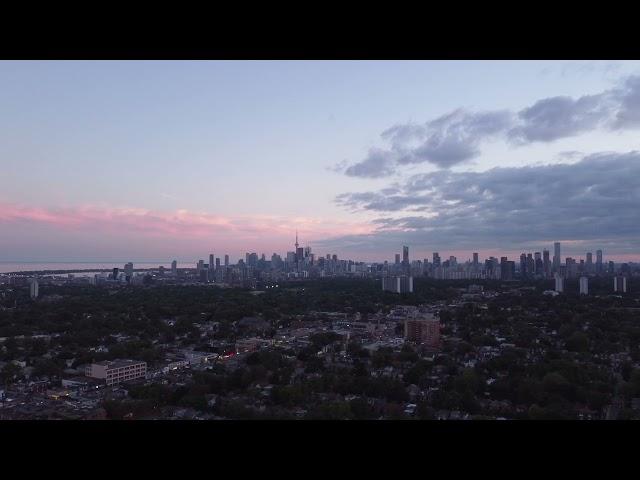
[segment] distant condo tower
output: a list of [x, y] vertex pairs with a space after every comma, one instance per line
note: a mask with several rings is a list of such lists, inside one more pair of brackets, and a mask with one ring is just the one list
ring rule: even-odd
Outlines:
[[614, 279], [614, 292], [626, 293], [627, 291], [627, 278], [624, 276], [615, 276]]
[[382, 290], [401, 294], [404, 293], [413, 293], [413, 276], [397, 276], [395, 277], [382, 277]]
[[580, 295], [588, 295], [588, 277], [585, 276], [581, 276], [579, 280], [579, 291]]
[[30, 284], [30, 297], [35, 300], [38, 297], [39, 293], [39, 285], [37, 279], [33, 278], [35, 279], [31, 279]]
[[556, 272], [555, 277], [555, 291], [559, 293], [563, 293], [564, 289], [564, 279], [562, 275]]
[[557, 272], [560, 270], [561, 260], [561, 246], [560, 242], [555, 242], [554, 245], [553, 270]]

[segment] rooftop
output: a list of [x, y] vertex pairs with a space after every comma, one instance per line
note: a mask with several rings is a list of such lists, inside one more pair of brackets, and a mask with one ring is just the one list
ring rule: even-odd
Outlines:
[[107, 360], [98, 362], [94, 362], [95, 365], [106, 366], [112, 368], [118, 368], [135, 365], [140, 364], [145, 362], [137, 360], [125, 359], [117, 359], [112, 361]]

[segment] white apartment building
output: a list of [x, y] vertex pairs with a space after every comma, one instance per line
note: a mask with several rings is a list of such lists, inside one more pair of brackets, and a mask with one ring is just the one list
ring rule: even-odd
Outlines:
[[580, 295], [588, 295], [588, 277], [584, 276], [581, 276], [579, 280], [579, 289]]
[[85, 367], [85, 376], [93, 378], [104, 379], [107, 386], [118, 384], [125, 381], [146, 377], [147, 370], [147, 366], [146, 362], [133, 360], [115, 360], [113, 361], [104, 361], [91, 364]]

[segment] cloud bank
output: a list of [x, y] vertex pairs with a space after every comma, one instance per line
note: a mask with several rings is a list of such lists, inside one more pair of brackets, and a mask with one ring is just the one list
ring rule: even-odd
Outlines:
[[342, 163], [335, 168], [351, 177], [374, 178], [389, 177], [405, 165], [427, 163], [444, 170], [466, 162], [480, 155], [482, 144], [487, 141], [502, 140], [513, 146], [521, 146], [539, 142], [551, 142], [599, 129], [611, 130], [636, 129], [640, 127], [640, 76], [631, 76], [614, 88], [595, 95], [587, 95], [577, 98], [559, 96], [542, 99], [517, 112], [502, 110], [475, 112], [459, 109], [422, 124], [411, 123], [395, 125], [381, 133], [382, 140], [389, 143], [389, 148], [372, 148], [364, 159], [351, 165]]
[[518, 250], [528, 247], [539, 249], [559, 239], [583, 252], [583, 248], [599, 248], [622, 255], [637, 253], [640, 246], [640, 180], [640, 152], [633, 151], [625, 154], [603, 153], [588, 156], [576, 163], [492, 169], [484, 172], [454, 172], [446, 170], [412, 176], [396, 189], [343, 194], [334, 199], [338, 205], [355, 212], [372, 212], [381, 215], [374, 221], [376, 231], [363, 235], [349, 235], [323, 241], [322, 246], [329, 248], [339, 245], [362, 251], [395, 251], [404, 243], [429, 250], [498, 248]]

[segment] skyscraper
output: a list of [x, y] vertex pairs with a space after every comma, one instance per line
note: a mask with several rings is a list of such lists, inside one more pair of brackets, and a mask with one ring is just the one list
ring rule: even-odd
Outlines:
[[398, 265], [400, 264], [400, 254], [395, 254], [395, 264]]
[[212, 252], [209, 256], [209, 270], [213, 270], [214, 268], [214, 255]]
[[588, 295], [588, 277], [585, 276], [581, 276], [579, 280], [579, 291], [580, 295]]
[[441, 263], [440, 257], [438, 252], [433, 252], [433, 263], [434, 267], [438, 267], [442, 264]]
[[549, 255], [549, 250], [545, 249], [543, 251], [543, 269], [545, 277], [549, 277], [550, 275], [551, 267]]
[[475, 252], [473, 254], [473, 266], [476, 267], [478, 266], [478, 254], [479, 253]]
[[227, 254], [225, 254], [224, 259], [224, 264], [225, 266], [229, 266], [229, 255]]
[[403, 264], [408, 265], [409, 263], [409, 247], [407, 246], [403, 246], [403, 258], [402, 260]]
[[30, 297], [31, 299], [35, 299], [38, 297], [39, 293], [39, 285], [37, 279], [34, 278], [30, 280]]
[[413, 277], [409, 276], [397, 276], [393, 277], [382, 277], [382, 291], [388, 291], [398, 293], [413, 293]]
[[130, 282], [132, 277], [133, 277], [133, 264], [134, 263], [130, 262], [124, 265], [125, 278], [127, 282]]
[[553, 268], [556, 272], [560, 270], [561, 258], [561, 246], [560, 242], [556, 242], [555, 241], [554, 246]]
[[508, 258], [506, 257], [501, 257], [500, 262], [500, 270], [501, 274], [500, 278], [504, 280], [507, 279], [508, 275]]
[[441, 325], [438, 319], [432, 316], [430, 316], [423, 318], [412, 318], [405, 320], [404, 331], [404, 336], [406, 340], [414, 342], [427, 344], [428, 346], [435, 347], [439, 346], [440, 342], [440, 333]]
[[596, 272], [599, 274], [603, 273], [603, 258], [602, 249], [601, 251], [600, 249], [596, 251]]
[[586, 265], [585, 263], [586, 272], [591, 273], [592, 273], [593, 269], [593, 261], [592, 252], [587, 252], [586, 255]]
[[177, 276], [177, 261], [175, 260], [173, 260], [171, 264], [171, 269], [172, 275]]
[[624, 276], [615, 276], [614, 279], [614, 292], [626, 293], [627, 291], [627, 278]]
[[564, 290], [564, 280], [563, 276], [559, 273], [555, 273], [555, 291], [561, 294]]

